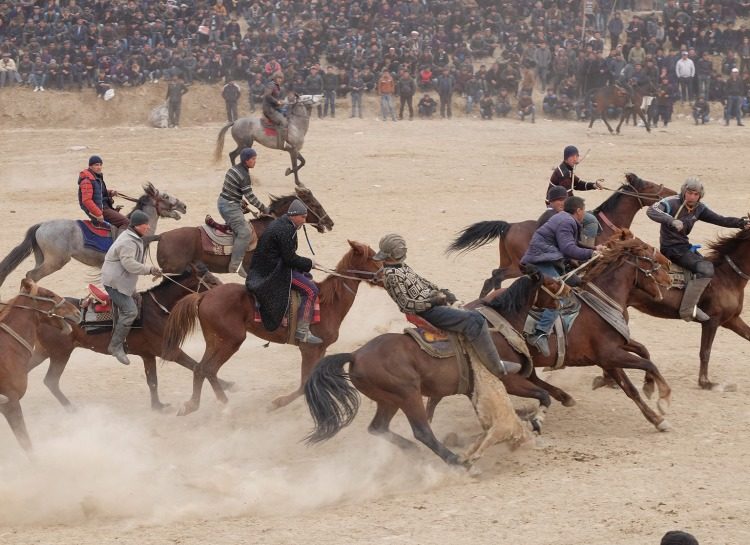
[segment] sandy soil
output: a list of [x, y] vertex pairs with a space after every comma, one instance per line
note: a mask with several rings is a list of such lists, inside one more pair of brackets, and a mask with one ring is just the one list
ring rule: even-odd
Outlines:
[[[750, 388], [744, 366], [749, 345], [729, 332], [719, 332], [712, 356], [712, 378], [738, 384], [737, 393], [703, 392], [696, 387], [699, 326], [632, 314], [633, 336], [646, 344], [674, 390], [670, 434], [657, 434], [620, 390], [589, 390], [596, 368], [559, 371], [547, 376], [577, 397], [573, 409], [553, 404], [537, 449], [509, 453], [502, 445], [491, 449], [479, 464], [482, 474], [474, 477], [446, 468], [427, 448], [405, 453], [365, 432], [375, 406], [366, 399], [354, 424], [326, 444], [310, 449], [299, 442], [311, 427], [303, 401], [274, 413], [265, 411], [271, 399], [294, 388], [298, 379], [298, 352], [291, 346], [264, 347], [252, 337], [222, 370], [223, 377], [238, 382], [224, 412], [206, 390], [201, 411], [185, 418], [150, 412], [144, 376], [137, 363], [126, 369], [110, 357], [76, 351], [62, 385], [79, 410], [71, 415], [60, 408], [42, 383], [44, 367], [33, 371], [23, 405], [38, 457], [33, 464], [23, 456], [7, 426], [0, 424], [0, 538], [4, 544], [221, 543], [450, 543], [539, 545], [656, 544], [667, 529], [685, 528], [710, 545], [750, 543], [748, 467], [750, 463]], [[471, 120], [385, 123], [370, 118], [314, 121], [305, 150], [309, 164], [301, 174], [337, 223], [332, 233], [312, 237], [319, 261], [330, 266], [347, 250], [346, 238], [376, 244], [381, 234], [394, 230], [405, 234], [410, 245], [409, 261], [418, 271], [468, 300], [474, 297], [498, 256], [494, 245], [455, 260], [442, 254], [455, 231], [481, 219], [523, 220], [540, 214], [545, 183], [565, 144], [574, 143], [591, 153], [579, 170], [583, 177], [602, 177], [614, 188], [627, 170], [676, 189], [687, 175], [700, 174], [708, 186], [707, 203], [728, 214], [746, 214], [744, 167], [748, 135], [735, 127], [695, 127], [684, 119], [651, 134], [628, 127], [622, 137], [610, 137], [599, 125], [589, 134], [583, 125], [541, 120], [534, 125], [513, 120], [486, 122]], [[21, 240], [27, 227], [40, 219], [81, 216], [76, 201], [76, 174], [91, 153], [101, 153], [109, 186], [132, 195], [145, 180], [173, 193], [190, 205], [181, 225], [195, 225], [214, 208], [225, 166], [210, 163], [219, 124], [168, 131], [142, 128], [1, 130], [3, 255]], [[353, 349], [381, 331], [398, 331], [405, 323], [383, 291], [363, 287], [333, 353]], [[435, 426], [439, 436], [454, 430], [464, 442], [479, 430], [470, 405], [464, 398], [451, 398], [439, 408]], [[291, 192], [291, 180], [282, 176], [288, 158], [277, 152], [261, 149], [257, 169], [261, 196]], [[172, 363], [159, 366], [162, 399], [176, 406], [189, 397], [191, 375]], [[42, 283], [65, 296], [82, 294], [89, 270], [74, 262]], [[645, 240], [656, 242], [657, 227], [639, 213], [634, 228]], [[3, 299], [11, 296], [32, 260], [27, 260], [1, 287]], [[703, 224], [694, 231], [696, 241], [712, 240], [721, 230]], [[198, 359], [204, 346], [200, 334], [190, 340], [187, 350]], [[398, 416], [394, 428], [409, 437], [406, 420]], [[598, 192], [586, 194], [592, 207], [608, 195]], [[179, 226], [165, 220], [160, 231]]]

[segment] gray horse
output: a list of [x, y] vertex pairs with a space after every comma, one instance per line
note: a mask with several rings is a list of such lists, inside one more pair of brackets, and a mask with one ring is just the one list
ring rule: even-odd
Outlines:
[[[105, 254], [84, 246], [83, 236], [76, 220], [51, 220], [34, 225], [27, 230], [24, 240], [9, 253], [0, 263], [0, 287], [11, 272], [26, 258], [33, 252], [35, 259], [35, 268], [26, 273], [26, 278], [36, 281], [62, 268], [72, 258], [92, 267], [101, 268]], [[137, 201], [133, 210], [140, 210], [147, 214], [152, 231], [154, 233], [159, 217], [171, 218], [179, 220], [186, 211], [186, 204], [167, 193], [158, 191], [152, 184], [143, 185], [144, 193]]]
[[294, 101], [289, 103], [287, 116], [288, 122], [287, 133], [283, 139], [274, 134], [269, 136], [261, 123], [261, 118], [255, 117], [244, 117], [224, 126], [218, 135], [214, 158], [218, 162], [221, 158], [226, 132], [231, 127], [231, 134], [237, 145], [235, 149], [228, 154], [233, 166], [242, 148], [252, 146], [255, 141], [264, 146], [273, 149], [280, 149], [289, 153], [292, 167], [286, 170], [286, 175], [294, 174], [295, 183], [299, 184], [298, 172], [305, 164], [305, 160], [300, 152], [304, 144], [304, 139], [309, 126], [312, 107], [320, 101], [322, 95], [302, 95], [295, 97]]

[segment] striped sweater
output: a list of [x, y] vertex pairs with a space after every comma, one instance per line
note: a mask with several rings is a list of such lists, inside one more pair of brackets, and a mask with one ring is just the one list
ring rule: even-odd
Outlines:
[[251, 185], [251, 179], [248, 168], [241, 164], [239, 164], [228, 169], [225, 175], [223, 187], [220, 196], [227, 200], [232, 202], [241, 203], [243, 195], [248, 202], [262, 212], [267, 213], [268, 209], [254, 194]]

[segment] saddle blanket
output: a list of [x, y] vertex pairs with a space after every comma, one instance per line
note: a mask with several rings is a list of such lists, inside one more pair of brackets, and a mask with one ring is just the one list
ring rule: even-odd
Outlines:
[[420, 349], [433, 358], [444, 359], [455, 357], [458, 372], [459, 380], [456, 394], [468, 394], [471, 390], [470, 359], [469, 352], [458, 335], [450, 334], [442, 336], [436, 338], [433, 333], [420, 327], [410, 327], [403, 330], [405, 334], [416, 342]]
[[[208, 225], [201, 225], [200, 228], [202, 248], [205, 253], [212, 255], [231, 255], [233, 246], [233, 235], [231, 231], [225, 232], [221, 227], [215, 228]], [[254, 251], [257, 246], [258, 238], [251, 224], [250, 223], [251, 240], [246, 253]], [[207, 220], [214, 221], [208, 216]]]
[[264, 131], [265, 135], [270, 136], [277, 136], [278, 132], [275, 124], [266, 117], [265, 115], [260, 118], [261, 125]]
[[[551, 368], [555, 370], [560, 369], [564, 366], [564, 362], [566, 354], [567, 338], [569, 332], [572, 328], [576, 319], [580, 312], [580, 303], [574, 300], [573, 303], [562, 309], [560, 314], [555, 321], [553, 328], [557, 342], [557, 352], [555, 364]], [[523, 333], [527, 336], [532, 335], [536, 329], [536, 325], [542, 314], [544, 309], [535, 308], [530, 311], [525, 323]]]
[[670, 289], [684, 289], [687, 283], [694, 277], [694, 273], [673, 263], [670, 263], [670, 267], [668, 272], [671, 282]]
[[[99, 333], [109, 331], [112, 329], [114, 322], [114, 311], [108, 298], [103, 302], [95, 295], [80, 299], [65, 298], [70, 302], [76, 305], [81, 311], [83, 318], [79, 325], [88, 333]], [[140, 293], [136, 293], [134, 296], [138, 311], [136, 319], [131, 328], [142, 328], [142, 298]]]
[[[290, 301], [287, 313], [282, 320], [281, 327], [289, 328], [289, 332], [287, 344], [298, 344], [294, 336], [297, 328], [299, 309], [301, 298], [300, 294], [296, 291], [292, 290], [290, 296]], [[320, 310], [319, 299], [316, 298], [314, 305], [312, 324], [320, 323]], [[259, 307], [256, 300], [255, 310], [253, 319], [254, 323], [262, 323], [262, 318]]]
[[106, 253], [111, 246], [113, 242], [110, 229], [95, 227], [90, 220], [77, 220], [77, 224], [81, 230], [84, 242], [84, 246], [99, 252]]

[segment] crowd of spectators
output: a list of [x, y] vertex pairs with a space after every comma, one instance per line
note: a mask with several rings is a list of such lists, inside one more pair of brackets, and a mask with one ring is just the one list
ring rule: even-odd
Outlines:
[[[414, 95], [419, 95], [415, 113], [420, 116], [452, 116], [452, 102], [458, 98], [465, 114], [476, 114], [486, 119], [514, 115], [534, 121], [538, 104], [546, 116], [586, 117], [585, 95], [592, 88], [610, 84], [647, 85], [656, 98], [650, 110], [669, 122], [674, 101], [693, 103], [700, 97], [725, 104], [727, 121], [748, 111], [747, 84], [750, 77], [750, 30], [736, 22], [747, 13], [750, 4], [737, 0], [668, 1], [644, 18], [632, 13], [634, 0], [618, 1], [615, 11], [611, 0], [325, 0], [0, 0], [0, 86], [28, 85], [35, 91], [142, 85], [179, 76], [189, 85], [195, 82], [216, 83], [239, 81], [253, 111], [261, 100], [266, 83], [273, 73], [284, 72], [286, 88], [299, 93], [325, 95], [319, 116], [334, 115], [337, 101], [352, 100], [351, 116], [362, 116], [362, 95], [379, 94], [382, 119], [415, 115]], [[583, 1], [587, 12], [585, 33], [582, 26]], [[710, 117], [699, 112], [696, 123]]]

